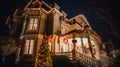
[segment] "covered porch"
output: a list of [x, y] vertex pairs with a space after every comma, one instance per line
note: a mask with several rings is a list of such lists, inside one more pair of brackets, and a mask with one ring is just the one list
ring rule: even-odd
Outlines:
[[74, 50], [77, 52], [74, 54], [79, 53], [80, 53], [92, 58], [98, 59], [99, 60], [100, 58], [99, 56], [100, 52], [99, 54], [100, 49], [99, 51], [99, 46], [101, 42], [98, 36], [97, 38], [93, 33], [84, 31], [77, 30], [73, 30], [75, 31], [72, 31], [66, 34], [60, 36], [56, 35], [50, 36], [48, 38], [49, 50], [50, 48], [51, 53], [56, 54], [63, 54], [68, 52], [72, 52]]

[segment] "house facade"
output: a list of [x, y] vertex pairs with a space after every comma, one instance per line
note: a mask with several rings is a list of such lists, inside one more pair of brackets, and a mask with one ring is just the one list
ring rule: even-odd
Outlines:
[[36, 56], [38, 52], [40, 45], [41, 45], [44, 34], [46, 34], [48, 38], [49, 49], [52, 54], [57, 54], [55, 55], [65, 52], [70, 52], [74, 49], [78, 52], [79, 52], [88, 56], [99, 60], [100, 58], [100, 44], [102, 43], [101, 38], [91, 27], [85, 16], [81, 14], [69, 19], [67, 18], [67, 14], [63, 11], [61, 11], [59, 6], [55, 3], [56, 4], [50, 5], [48, 4], [43, 1], [35, 0], [36, 1], [30, 0], [23, 10], [20, 8], [16, 9], [16, 10], [12, 16], [13, 17], [8, 17], [7, 24], [10, 30], [11, 34], [12, 37], [15, 38], [19, 46], [18, 53], [19, 59], [20, 57], [20, 62], [27, 63], [32, 63], [34, 67], [34, 64], [36, 60]]

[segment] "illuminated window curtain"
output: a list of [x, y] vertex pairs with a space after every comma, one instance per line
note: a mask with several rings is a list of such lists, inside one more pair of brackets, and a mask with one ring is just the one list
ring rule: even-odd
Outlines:
[[30, 40], [26, 40], [25, 47], [24, 54], [28, 54], [29, 44]]
[[83, 42], [84, 46], [88, 47], [88, 39], [87, 38], [83, 38]]
[[38, 20], [37, 18], [31, 18], [30, 21], [28, 28], [29, 31], [31, 31], [34, 30], [32, 31], [37, 30], [37, 26]]
[[34, 20], [33, 30], [37, 30], [37, 25], [38, 19], [36, 17]]
[[25, 47], [24, 54], [32, 54], [33, 53], [34, 45], [34, 40], [26, 40]]
[[29, 22], [28, 30], [32, 30], [32, 27], [34, 24], [33, 20], [34, 21], [33, 17], [31, 20], [30, 18], [30, 24]]
[[34, 42], [34, 40], [31, 40], [30, 42], [29, 53], [30, 54], [34, 53], [33, 52]]

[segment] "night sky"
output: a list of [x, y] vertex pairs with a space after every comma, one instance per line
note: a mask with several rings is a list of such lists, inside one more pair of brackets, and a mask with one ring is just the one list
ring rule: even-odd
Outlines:
[[[119, 21], [120, 17], [120, 10], [119, 6], [120, 6], [119, 2], [118, 2], [114, 0], [96, 0], [98, 1], [90, 0], [43, 0], [46, 2], [50, 4], [56, 3], [61, 7], [60, 11], [61, 10], [65, 11], [68, 15], [67, 14], [67, 18], [71, 18], [79, 14], [81, 14], [85, 15], [85, 16], [90, 24], [93, 30], [94, 30], [101, 36], [103, 41], [107, 41], [109, 39], [115, 42], [116, 43], [120, 44], [120, 35], [119, 35], [120, 33], [119, 28], [120, 30], [120, 25]], [[0, 0], [0, 36], [1, 36], [5, 35], [4, 36], [9, 34], [9, 31], [6, 25], [5, 24], [7, 17], [12, 15], [15, 10], [15, 9], [19, 7], [24, 8], [24, 7], [27, 3], [28, 2], [30, 1], [28, 0]]]

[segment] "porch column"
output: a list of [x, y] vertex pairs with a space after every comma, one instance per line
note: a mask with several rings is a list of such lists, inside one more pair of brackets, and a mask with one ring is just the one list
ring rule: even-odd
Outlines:
[[93, 53], [93, 52], [92, 48], [93, 50], [92, 46], [89, 35], [88, 31], [87, 33], [88, 43], [91, 54], [91, 55], [94, 59], [95, 57]]
[[56, 36], [54, 39], [54, 55], [55, 53], [55, 42]]
[[81, 48], [82, 46], [81, 50], [82, 48], [82, 53], [84, 53], [84, 49], [83, 38], [81, 36]]
[[75, 62], [76, 58], [76, 46], [77, 40], [75, 40], [75, 36], [73, 34], [73, 38], [72, 42], [74, 47], [72, 51], [73, 59]]
[[59, 50], [60, 53], [60, 36], [58, 36], [58, 40]]
[[55, 37], [53, 35], [51, 46], [51, 52], [54, 53], [55, 53]]

